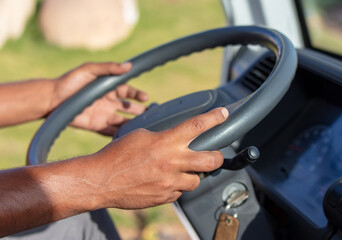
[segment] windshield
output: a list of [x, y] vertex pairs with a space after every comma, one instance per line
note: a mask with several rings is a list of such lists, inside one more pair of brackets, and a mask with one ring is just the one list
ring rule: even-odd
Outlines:
[[302, 6], [310, 43], [312, 47], [330, 52], [338, 55], [342, 55], [342, 0], [301, 0]]

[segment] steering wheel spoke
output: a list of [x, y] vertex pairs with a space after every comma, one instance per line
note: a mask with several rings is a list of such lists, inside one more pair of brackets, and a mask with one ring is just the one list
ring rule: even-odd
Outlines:
[[244, 98], [237, 101], [226, 106], [225, 106], [228, 110], [230, 114], [232, 114], [246, 102], [250, 96], [248, 96]]

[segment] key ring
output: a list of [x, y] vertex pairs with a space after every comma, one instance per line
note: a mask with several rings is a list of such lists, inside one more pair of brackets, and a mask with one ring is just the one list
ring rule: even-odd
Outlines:
[[230, 215], [235, 218], [239, 217], [238, 216], [238, 208], [232, 207], [232, 205], [228, 203], [224, 208], [224, 212]]

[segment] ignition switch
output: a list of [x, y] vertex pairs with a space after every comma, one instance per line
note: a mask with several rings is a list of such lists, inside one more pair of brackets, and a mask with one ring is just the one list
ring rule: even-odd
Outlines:
[[243, 184], [239, 182], [234, 182], [230, 184], [224, 189], [224, 190], [222, 194], [222, 199], [226, 206], [229, 206], [229, 208], [236, 208], [240, 206], [244, 203], [245, 203], [248, 198], [249, 195], [247, 187]]

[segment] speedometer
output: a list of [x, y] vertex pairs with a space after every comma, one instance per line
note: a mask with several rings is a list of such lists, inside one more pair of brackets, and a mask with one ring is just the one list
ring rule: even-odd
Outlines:
[[295, 208], [319, 227], [322, 228], [327, 225], [327, 220], [324, 215], [323, 208], [323, 196], [330, 185], [342, 176], [342, 113], [334, 122], [326, 124], [319, 124], [310, 126], [298, 134], [287, 146], [281, 157], [279, 172], [283, 173], [275, 184], [277, 191], [281, 196], [292, 204]]
[[288, 145], [286, 150], [284, 154], [284, 159], [286, 163], [289, 177], [292, 176], [297, 179], [301, 179], [305, 177], [314, 171], [324, 160], [329, 152], [331, 144], [332, 138], [332, 133], [329, 127], [325, 125], [315, 125], [305, 130], [301, 133]]

